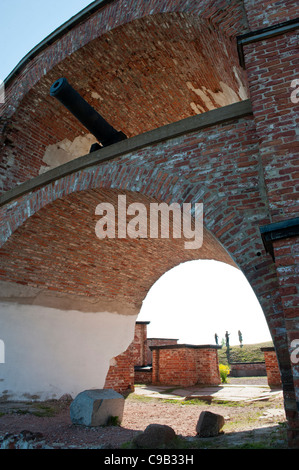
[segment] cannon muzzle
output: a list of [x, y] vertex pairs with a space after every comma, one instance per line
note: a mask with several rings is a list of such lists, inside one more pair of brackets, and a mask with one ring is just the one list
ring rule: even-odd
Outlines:
[[[105, 147], [125, 139], [127, 138], [123, 132], [115, 130], [105, 119], [86, 102], [76, 90], [75, 91], [65, 78], [60, 78], [53, 83], [50, 90], [50, 95], [54, 97], [64, 105], [96, 138], [101, 143], [102, 147]], [[94, 147], [93, 144], [91, 151], [95, 150], [101, 146]]]

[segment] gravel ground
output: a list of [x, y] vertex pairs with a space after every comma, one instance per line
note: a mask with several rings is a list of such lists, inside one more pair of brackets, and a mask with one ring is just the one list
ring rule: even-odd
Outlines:
[[[109, 426], [92, 428], [73, 425], [70, 419], [69, 410], [70, 402], [60, 400], [29, 404], [19, 403], [0, 403], [0, 441], [8, 433], [16, 435], [25, 430], [42, 434], [43, 446], [58, 448], [101, 448], [116, 449], [132, 440], [137, 433], [144, 430], [151, 423], [165, 424], [171, 426], [178, 436], [182, 436], [187, 448], [194, 446], [202, 446], [210, 448], [228, 447], [241, 445], [251, 447], [256, 446], [286, 448], [286, 423], [282, 397], [273, 398], [269, 400], [252, 403], [217, 404], [195, 401], [191, 404], [166, 400], [145, 398], [131, 394], [125, 401], [124, 415], [121, 426]], [[221, 414], [225, 417], [224, 433], [218, 437], [210, 439], [198, 439], [195, 429], [200, 413], [206, 410]]]

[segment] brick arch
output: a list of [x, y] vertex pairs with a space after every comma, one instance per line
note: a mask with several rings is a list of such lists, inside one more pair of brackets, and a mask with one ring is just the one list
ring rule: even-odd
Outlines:
[[[19, 301], [66, 309], [98, 310], [136, 315], [148, 290], [163, 273], [184, 261], [195, 259], [215, 259], [238, 266], [242, 270], [254, 291], [263, 309], [275, 346], [281, 346], [283, 339], [280, 331], [285, 327], [275, 269], [263, 251], [256, 221], [242, 210], [233, 212], [232, 208], [215, 187], [213, 191], [207, 182], [203, 191], [203, 184], [195, 184], [186, 179], [171, 172], [165, 173], [157, 166], [136, 165], [132, 162], [113, 162], [89, 168], [68, 176], [24, 196], [0, 208], [9, 220], [22, 221], [8, 238], [0, 251], [0, 280], [14, 291], [20, 284], [28, 289]], [[115, 204], [119, 193], [128, 195], [128, 202], [141, 202], [148, 204], [153, 201], [178, 202], [193, 202], [210, 201], [205, 216], [204, 246], [196, 252], [184, 249], [182, 240], [108, 240], [102, 251], [98, 252], [99, 240], [95, 238], [94, 229], [97, 218], [94, 213], [95, 207], [101, 201]], [[277, 354], [283, 383], [288, 383], [290, 375], [290, 359], [286, 348], [277, 347]], [[256, 250], [260, 250], [260, 256], [257, 261]], [[23, 214], [14, 218], [14, 213]]]
[[[128, 201], [140, 201], [147, 204], [151, 201], [190, 203], [204, 202], [204, 247], [196, 251], [183, 249], [181, 241], [172, 241], [177, 248], [180, 255], [156, 270], [144, 288], [138, 287], [139, 296], [137, 302], [132, 296], [129, 303], [140, 305], [150, 287], [164, 272], [185, 260], [198, 259], [215, 259], [239, 267], [248, 280], [263, 308], [270, 331], [274, 337], [283, 324], [283, 316], [279, 320], [275, 314], [278, 308], [279, 297], [275, 270], [268, 258], [262, 255], [263, 249], [257, 222], [253, 222], [250, 212], [246, 215], [242, 207], [240, 211], [232, 211], [232, 205], [227, 203], [227, 198], [222, 196], [215, 187], [212, 191], [208, 184], [203, 186], [202, 181], [195, 184], [183, 176], [178, 177], [176, 173], [171, 171], [165, 172], [159, 166], [149, 165], [138, 165], [138, 155], [127, 159], [115, 161], [87, 168], [42, 187], [11, 202], [1, 208], [3, 228], [1, 239], [2, 247], [1, 256], [3, 263], [2, 271], [3, 279], [21, 283], [25, 276], [24, 270], [14, 274], [14, 278], [10, 279], [10, 275], [15, 269], [17, 261], [12, 259], [10, 269], [7, 261], [16, 246], [21, 246], [25, 243], [25, 252], [31, 252], [33, 259], [36, 245], [29, 248], [31, 233], [35, 233], [37, 245], [40, 236], [44, 236], [42, 226], [50, 227], [56, 219], [56, 211], [62, 214], [62, 220], [66, 220], [69, 216], [67, 212], [70, 207], [76, 223], [76, 207], [82, 207], [85, 211], [91, 203], [89, 210], [89, 236], [92, 236], [94, 245], [99, 245], [93, 230], [97, 219], [94, 213], [97, 202], [110, 202], [117, 206], [117, 194], [129, 194]], [[76, 226], [78, 231], [84, 226], [83, 215]], [[116, 268], [119, 259], [119, 254], [115, 259], [116, 265], [112, 268], [120, 275], [120, 270]], [[63, 226], [59, 226], [58, 232], [63, 238]], [[50, 289], [59, 290], [58, 282]], [[69, 219], [68, 228], [74, 223]], [[273, 303], [269, 303], [269, 295], [273, 299]], [[46, 238], [40, 246], [46, 245]], [[149, 240], [140, 242], [147, 245]], [[261, 204], [261, 216], [263, 216], [263, 208]], [[137, 242], [132, 240], [132, 247]], [[110, 302], [113, 296], [107, 297]], [[135, 259], [131, 259], [132, 267]], [[39, 264], [38, 269], [44, 268]], [[257, 253], [261, 255], [258, 259]]]
[[247, 95], [246, 77], [238, 62], [235, 35], [246, 29], [244, 15], [238, 0], [224, 11], [221, 5], [199, 2], [194, 6], [187, 6], [184, 2], [176, 7], [157, 2], [140, 2], [136, 1], [125, 15], [119, 15], [120, 5], [112, 3], [63, 36], [32, 59], [17, 78], [13, 78], [7, 87], [2, 141], [3, 165], [6, 170], [0, 179], [0, 192], [4, 191], [37, 175], [58, 159], [60, 163], [89, 152], [91, 137], [83, 126], [49, 95], [49, 89], [54, 80], [64, 75], [71, 83], [116, 129], [121, 130], [130, 137], [190, 116], [245, 99]]
[[[95, 207], [101, 202], [109, 202], [115, 206], [117, 215], [117, 195], [127, 195], [127, 206], [132, 202], [142, 202], [148, 209], [150, 202], [177, 202], [181, 204], [190, 200], [191, 189], [186, 181], [180, 180], [175, 196], [168, 191], [173, 188], [179, 179], [173, 175], [140, 167], [129, 170], [126, 164], [119, 163], [102, 165], [84, 170], [47, 185], [12, 202], [1, 208], [4, 230], [2, 234], [0, 257], [2, 261], [2, 280], [44, 288], [64, 294], [64, 289], [60, 287], [69, 284], [63, 278], [67, 272], [68, 280], [72, 278], [76, 262], [72, 255], [78, 256], [80, 243], [88, 245], [88, 239], [92, 240], [92, 249], [84, 254], [83, 259], [78, 261], [76, 270], [86, 272], [86, 263], [91, 263], [92, 268], [88, 275], [93, 287], [89, 290], [83, 287], [81, 291], [76, 283], [80, 283], [80, 276], [76, 275], [65, 290], [70, 294], [104, 299], [110, 302], [114, 300], [115, 288], [107, 295], [101, 289], [109, 285], [117, 286], [121, 294], [120, 286], [130, 275], [135, 286], [131, 294], [122, 294], [129, 299], [128, 304], [140, 306], [151, 285], [167, 270], [186, 260], [199, 259], [217, 259], [235, 266], [235, 262], [208, 229], [204, 228], [204, 246], [198, 250], [184, 250], [184, 239], [167, 241], [161, 239], [155, 240], [113, 240], [99, 241], [95, 235], [95, 226], [99, 217], [95, 215]], [[63, 269], [63, 273], [46, 281], [45, 277], [53, 258], [58, 259], [60, 251], [64, 260], [74, 259], [68, 268]], [[148, 267], [149, 277], [145, 282], [142, 278], [140, 285], [138, 279], [139, 271], [135, 271], [136, 258], [141, 264], [144, 260], [143, 251], [158, 261], [152, 261]], [[104, 263], [99, 278], [94, 274], [94, 269], [98, 269], [99, 264], [91, 261], [99, 246], [103, 247], [100, 264]], [[131, 254], [123, 264], [124, 278], [118, 266], [122, 251], [128, 249]], [[109, 279], [110, 270], [114, 278], [102, 285], [98, 284], [99, 292], [95, 287], [96, 279]], [[72, 244], [72, 231], [74, 231], [76, 249], [71, 248], [68, 256], [68, 243]], [[39, 261], [26, 268], [26, 263], [30, 263], [31, 258]], [[161, 260], [158, 255], [159, 250], [164, 253]], [[110, 255], [113, 259], [112, 263], [107, 261]], [[62, 235], [65, 230], [67, 236]], [[49, 246], [49, 252], [45, 247]], [[138, 255], [134, 252], [136, 248]]]

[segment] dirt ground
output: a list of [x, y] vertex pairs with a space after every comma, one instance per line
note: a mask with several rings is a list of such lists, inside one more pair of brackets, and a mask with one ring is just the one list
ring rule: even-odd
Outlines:
[[[268, 400], [245, 403], [228, 402], [210, 403], [197, 400], [185, 401], [143, 397], [132, 394], [125, 399], [124, 416], [120, 426], [89, 427], [72, 425], [69, 412], [70, 401], [54, 400], [36, 403], [18, 403], [0, 402], [0, 449], [4, 438], [8, 434], [18, 435], [24, 430], [39, 433], [36, 441], [42, 448], [75, 449], [107, 449], [130, 448], [130, 443], [137, 433], [144, 430], [151, 423], [165, 424], [171, 426], [179, 438], [176, 444], [177, 448], [287, 448], [286, 433], [286, 422], [282, 396], [277, 396]], [[223, 434], [213, 438], [200, 438], [196, 436], [196, 426], [200, 413], [207, 410], [219, 414], [225, 417], [225, 424], [223, 428]]]

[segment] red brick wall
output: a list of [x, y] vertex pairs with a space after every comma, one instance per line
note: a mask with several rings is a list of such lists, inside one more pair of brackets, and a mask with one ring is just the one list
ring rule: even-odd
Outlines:
[[157, 338], [156, 338], [148, 338], [147, 341], [147, 364], [152, 364], [152, 352], [150, 348], [152, 346], [156, 346], [173, 345], [177, 344], [178, 340], [178, 339]]
[[119, 393], [123, 393], [130, 392], [134, 391], [134, 367], [133, 356], [134, 358], [132, 343], [127, 350], [123, 353], [119, 355], [112, 359], [106, 378], [104, 389], [112, 389]]
[[298, 4], [297, 0], [283, 0], [285, 1], [277, 0], [244, 0], [244, 5], [250, 29], [254, 31], [259, 29], [264, 28], [293, 19], [298, 17]]
[[216, 385], [221, 382], [219, 370], [218, 354], [217, 349], [213, 348], [206, 348], [202, 349], [198, 349], [196, 357], [197, 363], [197, 373], [199, 378], [198, 383], [210, 385]]
[[135, 366], [142, 366], [147, 365], [147, 326], [148, 322], [136, 322], [135, 331], [135, 336], [133, 342], [133, 362]]
[[233, 377], [240, 377], [255, 376], [266, 375], [266, 367], [264, 362], [255, 362], [251, 363], [230, 363], [229, 368], [230, 366], [230, 373], [229, 375]]
[[112, 363], [107, 374], [106, 380], [104, 388], [111, 388], [120, 393], [123, 393], [134, 390], [134, 379], [135, 381], [134, 365], [141, 366], [145, 365], [146, 351], [147, 322], [136, 322], [135, 327], [134, 339], [126, 351], [111, 360]]
[[288, 33], [244, 46], [245, 59], [251, 99], [263, 166], [263, 172], [266, 183], [272, 222], [278, 222], [284, 219], [295, 217], [299, 215], [298, 198], [296, 191], [299, 181], [299, 162], [298, 155], [299, 143], [295, 133], [299, 123], [298, 106], [291, 101], [291, 82], [298, 77], [295, 54], [297, 39], [297, 32], [293, 31]]
[[[238, 61], [234, 38], [236, 34], [246, 31], [246, 20], [241, 1], [234, 1], [224, 7], [221, 0], [214, 1], [212, 12], [209, 3], [203, 0], [191, 5], [182, 3], [135, 0], [129, 3], [123, 1], [111, 2], [45, 49], [24, 67], [6, 87], [6, 102], [2, 110], [3, 116], [1, 147], [0, 192], [7, 190], [39, 173], [46, 147], [68, 138], [72, 143], [74, 138], [87, 133], [86, 129], [49, 94], [51, 83], [64, 75], [89, 103], [96, 108], [110, 124], [130, 137], [184, 118], [219, 106], [212, 95], [222, 91], [221, 82], [232, 89], [239, 100], [239, 81], [235, 74], [236, 69], [246, 88], [246, 79]], [[208, 105], [196, 91], [202, 88], [212, 91], [206, 95], [212, 104]]]
[[150, 367], [146, 368], [148, 369], [136, 370], [135, 371], [135, 384], [152, 384], [152, 368]]
[[169, 347], [165, 346], [152, 348], [153, 356], [153, 370], [152, 375], [154, 384], [189, 386], [197, 384], [207, 384], [205, 385], [220, 384], [220, 379], [218, 359], [217, 349], [208, 346], [206, 347], [199, 346], [178, 345], [173, 347]]
[[261, 348], [264, 353], [266, 368], [268, 383], [269, 386], [280, 386], [281, 384], [281, 377], [277, 359], [276, 353], [274, 348]]

